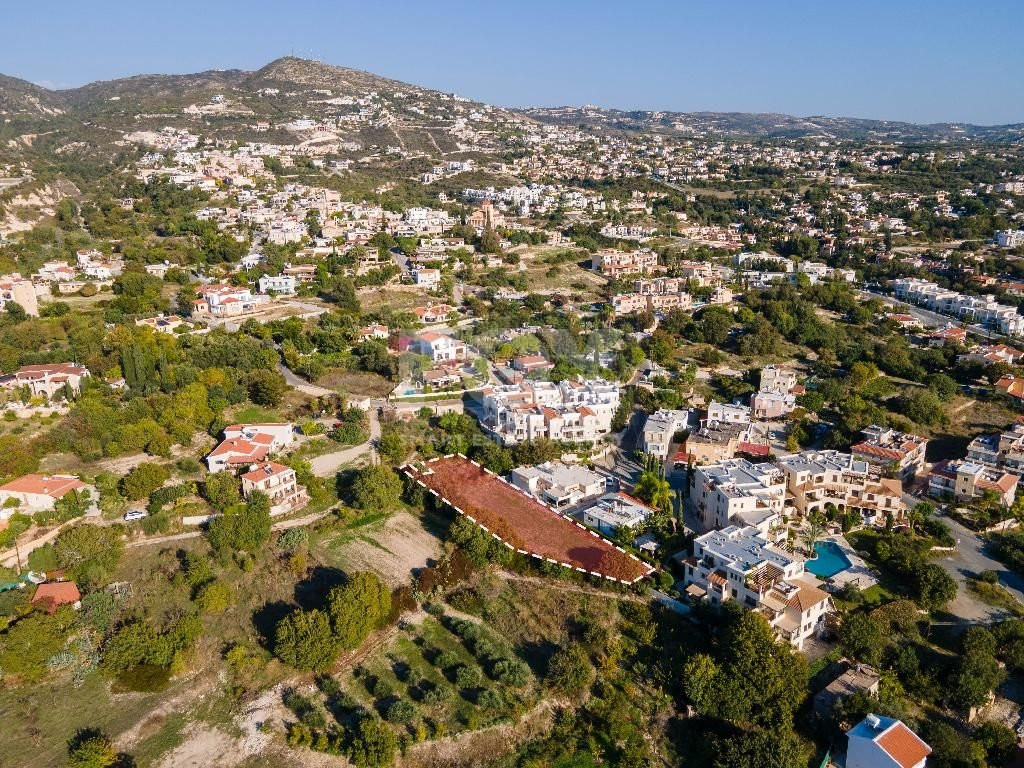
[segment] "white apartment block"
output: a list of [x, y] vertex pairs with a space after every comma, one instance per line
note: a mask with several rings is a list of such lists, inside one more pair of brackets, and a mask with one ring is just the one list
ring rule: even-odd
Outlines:
[[708, 532], [694, 540], [694, 555], [684, 561], [687, 592], [692, 599], [705, 599], [715, 606], [736, 599], [746, 608], [759, 611], [769, 622], [780, 637], [799, 650], [805, 641], [821, 631], [827, 614], [835, 609], [828, 594], [820, 589], [821, 582], [805, 571], [803, 560], [778, 547], [761, 535], [756, 528], [730, 526], [721, 530]]
[[1024, 335], [1024, 316], [1017, 314], [1017, 307], [1000, 304], [991, 295], [981, 296], [970, 296], [942, 288], [934, 283], [916, 278], [902, 278], [891, 281], [896, 297], [902, 300], [924, 306], [936, 312], [957, 317], [966, 322], [981, 325], [1007, 335]]
[[259, 293], [264, 294], [272, 293], [290, 295], [295, 293], [296, 289], [296, 280], [294, 276], [286, 275], [280, 275], [274, 276], [268, 275], [264, 275], [259, 278]]
[[778, 466], [785, 476], [789, 502], [803, 516], [822, 510], [830, 503], [840, 511], [854, 511], [860, 514], [864, 525], [883, 526], [889, 514], [898, 524], [905, 515], [905, 505], [902, 499], [902, 485], [899, 479], [882, 478], [876, 466], [847, 454], [832, 450], [803, 452], [778, 459]]
[[660, 409], [656, 413], [648, 415], [643, 428], [641, 439], [641, 450], [664, 461], [668, 457], [670, 448], [675, 434], [686, 429], [689, 421], [689, 412], [685, 410]]
[[812, 285], [822, 281], [831, 280], [843, 281], [852, 284], [856, 282], [856, 273], [854, 269], [836, 268], [831, 267], [826, 264], [817, 262], [801, 262], [798, 268], [798, 273], [807, 275]]
[[751, 407], [742, 405], [719, 403], [713, 400], [708, 406], [706, 420], [708, 423], [747, 425], [751, 422]]
[[493, 438], [506, 445], [541, 438], [573, 442], [594, 441], [610, 431], [612, 419], [619, 403], [618, 384], [597, 379], [593, 380], [567, 380], [557, 383], [541, 381], [490, 387], [484, 390], [484, 410], [482, 426]]
[[531, 467], [518, 467], [511, 472], [510, 478], [513, 485], [533, 495], [545, 503], [557, 509], [576, 505], [585, 499], [597, 497], [605, 491], [606, 484], [603, 476], [579, 466], [550, 461]]
[[1024, 230], [1008, 230], [996, 232], [995, 237], [996, 244], [1001, 247], [1010, 248], [1014, 248], [1024, 246]]
[[972, 440], [967, 449], [967, 460], [994, 469], [1001, 469], [1019, 476], [1024, 475], [1024, 423], [1018, 422], [1000, 434], [980, 435]]
[[754, 526], [761, 535], [766, 536], [780, 523], [786, 500], [786, 475], [775, 465], [768, 463], [755, 464], [745, 459], [730, 459], [713, 465], [694, 467], [689, 502], [705, 530], [720, 529], [736, 524], [745, 527]]

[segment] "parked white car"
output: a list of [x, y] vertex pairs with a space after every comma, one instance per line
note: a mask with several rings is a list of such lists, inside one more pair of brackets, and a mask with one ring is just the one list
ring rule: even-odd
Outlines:
[[133, 510], [124, 514], [123, 519], [126, 521], [134, 521], [142, 519], [148, 516], [147, 512], [143, 510]]

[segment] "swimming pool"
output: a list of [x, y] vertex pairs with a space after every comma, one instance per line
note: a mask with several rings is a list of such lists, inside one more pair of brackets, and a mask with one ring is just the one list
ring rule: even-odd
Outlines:
[[827, 579], [850, 567], [851, 563], [844, 553], [841, 547], [832, 541], [815, 542], [814, 548], [818, 556], [814, 559], [810, 559], [805, 562], [805, 569], [821, 579]]

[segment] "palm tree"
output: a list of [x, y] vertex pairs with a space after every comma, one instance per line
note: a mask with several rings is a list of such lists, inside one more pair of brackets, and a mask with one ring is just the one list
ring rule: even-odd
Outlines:
[[804, 540], [807, 547], [807, 552], [809, 556], [815, 555], [815, 551], [814, 547], [816, 543], [820, 538], [827, 524], [827, 519], [823, 513], [819, 510], [815, 510], [807, 516], [807, 527], [803, 535]]

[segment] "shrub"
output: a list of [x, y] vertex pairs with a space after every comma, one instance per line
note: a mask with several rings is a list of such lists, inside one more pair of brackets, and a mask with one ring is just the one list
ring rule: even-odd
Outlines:
[[217, 582], [211, 582], [200, 587], [196, 596], [196, 603], [202, 613], [223, 613], [232, 603], [232, 594], [229, 585]]
[[480, 693], [476, 703], [484, 709], [495, 710], [501, 709], [505, 704], [504, 699], [500, 692], [493, 689], [486, 689]]
[[393, 703], [387, 708], [386, 717], [389, 722], [400, 724], [405, 724], [410, 722], [418, 715], [418, 711], [415, 705], [407, 699], [399, 699]]
[[472, 688], [478, 686], [483, 678], [479, 667], [463, 665], [455, 670], [455, 682], [461, 688]]

